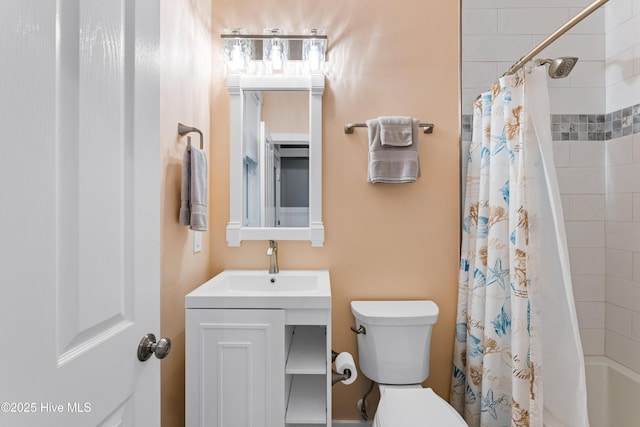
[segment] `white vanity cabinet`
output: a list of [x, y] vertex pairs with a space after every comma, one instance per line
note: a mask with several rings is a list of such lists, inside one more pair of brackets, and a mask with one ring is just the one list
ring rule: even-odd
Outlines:
[[280, 426], [284, 425], [284, 384], [282, 380], [284, 373], [284, 310], [236, 310], [192, 309], [186, 311], [186, 425], [196, 427], [253, 426], [257, 427]]
[[331, 299], [329, 273], [325, 270], [287, 270], [271, 276], [267, 271], [241, 270], [226, 270], [186, 296], [186, 427], [310, 427], [331, 426]]
[[331, 426], [331, 349], [330, 310], [242, 309], [186, 309], [186, 427], [308, 427]]
[[285, 418], [285, 427], [291, 427], [310, 426], [314, 427], [331, 426], [331, 333], [330, 325], [331, 317], [330, 310], [303, 311], [285, 311], [285, 353], [284, 376], [286, 403]]

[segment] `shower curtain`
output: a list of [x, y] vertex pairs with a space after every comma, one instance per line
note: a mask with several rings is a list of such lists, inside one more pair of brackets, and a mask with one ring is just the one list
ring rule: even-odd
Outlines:
[[563, 218], [552, 152], [546, 70], [543, 66], [502, 78], [474, 104], [473, 135], [469, 150], [463, 218], [456, 333], [450, 401], [470, 426], [521, 426], [542, 427], [544, 414], [551, 414], [564, 426], [588, 427], [583, 357], [575, 311]]

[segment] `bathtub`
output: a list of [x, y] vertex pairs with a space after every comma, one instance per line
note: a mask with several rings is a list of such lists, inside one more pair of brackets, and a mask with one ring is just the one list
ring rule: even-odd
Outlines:
[[[587, 398], [590, 427], [640, 427], [640, 422], [638, 414], [638, 408], [640, 404], [640, 375], [609, 358], [600, 356], [586, 356], [585, 365], [587, 389]], [[565, 427], [550, 412], [544, 411], [544, 427]]]
[[590, 427], [635, 427], [640, 425], [638, 410], [640, 403], [640, 375], [609, 358], [598, 356], [586, 356], [585, 360], [588, 401], [588, 408]]

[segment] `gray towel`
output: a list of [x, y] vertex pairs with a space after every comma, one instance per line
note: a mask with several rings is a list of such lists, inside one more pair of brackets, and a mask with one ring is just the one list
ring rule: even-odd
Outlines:
[[190, 226], [191, 229], [197, 231], [207, 231], [208, 227], [207, 204], [208, 206], [208, 166], [205, 152], [197, 147], [191, 146], [185, 152], [183, 158], [181, 193], [181, 205], [179, 215], [179, 224], [183, 226]]
[[208, 199], [208, 168], [206, 155], [205, 151], [193, 146], [189, 149], [191, 154], [190, 165], [190, 228], [196, 231], [207, 231], [208, 227], [208, 217], [207, 213]]
[[381, 144], [384, 146], [399, 146], [403, 147], [411, 145], [413, 141], [412, 126], [412, 120], [410, 117], [398, 116], [383, 116], [378, 118], [380, 125], [380, 134]]
[[368, 181], [374, 183], [406, 183], [415, 182], [420, 175], [420, 169], [418, 153], [419, 123], [418, 119], [412, 119], [412, 145], [400, 147], [394, 146], [383, 146], [381, 143], [380, 121], [376, 119], [371, 119], [366, 122], [368, 128], [369, 146]]
[[182, 171], [181, 194], [181, 205], [179, 213], [179, 224], [182, 226], [189, 226], [190, 224], [191, 211], [190, 204], [190, 172], [191, 156], [190, 151], [186, 149], [183, 156]]

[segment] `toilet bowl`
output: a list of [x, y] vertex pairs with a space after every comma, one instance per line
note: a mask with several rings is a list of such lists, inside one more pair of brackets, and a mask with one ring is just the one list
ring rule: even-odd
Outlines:
[[429, 376], [429, 361], [432, 326], [437, 320], [439, 309], [433, 301], [422, 300], [420, 301], [351, 301], [351, 309], [356, 321], [359, 366], [362, 373], [374, 382], [378, 383], [380, 390], [380, 401], [373, 422], [373, 427], [447, 427], [468, 426], [462, 417], [444, 400], [429, 388], [422, 388], [421, 383]]
[[372, 426], [373, 427], [467, 427], [467, 423], [447, 402], [440, 397], [430, 388], [423, 388], [419, 386], [391, 386], [379, 385], [381, 397]]

